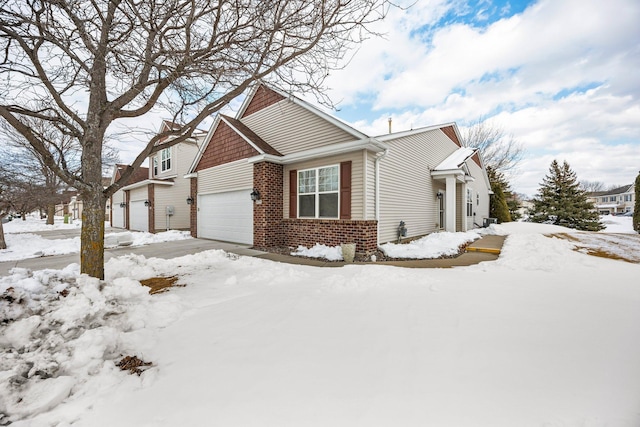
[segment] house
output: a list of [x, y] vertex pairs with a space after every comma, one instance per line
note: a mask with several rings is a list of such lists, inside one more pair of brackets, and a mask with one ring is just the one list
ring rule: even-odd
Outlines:
[[593, 192], [588, 194], [588, 200], [592, 202], [599, 214], [606, 215], [610, 214], [613, 215], [629, 212], [633, 212], [635, 200], [635, 185], [632, 184], [601, 192]]
[[490, 187], [486, 171], [477, 152], [463, 146], [455, 123], [418, 129], [375, 137], [370, 137], [310, 104], [286, 93], [259, 84], [253, 87], [235, 117], [218, 114], [186, 176], [191, 180], [191, 191], [195, 203], [191, 205], [191, 231], [193, 236], [249, 244], [259, 248], [302, 245], [356, 243], [358, 252], [367, 253], [375, 251], [379, 243], [420, 236], [437, 231], [464, 231], [478, 226], [488, 216]]
[[[191, 165], [198, 151], [198, 143], [204, 136], [204, 132], [179, 143], [163, 149], [149, 157], [149, 168], [140, 168], [130, 183], [114, 194], [112, 201], [114, 212], [112, 226], [138, 231], [147, 231], [153, 233], [172, 229], [181, 230], [190, 230], [190, 209], [189, 204], [192, 200], [190, 190], [190, 182], [183, 177]], [[165, 120], [161, 126], [160, 133], [170, 129], [175, 125]], [[113, 180], [117, 179], [118, 170], [115, 170]], [[117, 212], [118, 206], [122, 206], [122, 211]], [[162, 140], [158, 143], [166, 142]]]
[[[108, 204], [110, 207], [110, 226], [116, 228], [128, 229], [130, 221], [130, 213], [128, 201], [129, 192], [121, 188], [112, 195]], [[129, 181], [131, 185], [146, 180], [149, 174], [149, 169], [146, 167], [140, 167], [133, 174]], [[113, 183], [120, 179], [121, 175], [128, 166], [121, 164], [116, 164], [112, 176], [111, 183]], [[148, 215], [145, 211], [142, 216]]]

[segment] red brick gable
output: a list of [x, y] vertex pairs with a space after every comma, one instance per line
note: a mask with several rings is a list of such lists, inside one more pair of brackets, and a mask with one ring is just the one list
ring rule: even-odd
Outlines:
[[443, 133], [457, 145], [460, 147], [462, 147], [461, 141], [458, 138], [453, 126], [442, 127], [441, 129]]
[[274, 91], [268, 88], [263, 85], [260, 85], [249, 103], [242, 116], [245, 117], [276, 103], [285, 99], [285, 97]]
[[220, 165], [258, 155], [260, 153], [249, 144], [229, 126], [224, 121], [220, 121], [212, 137], [194, 171], [199, 171]]
[[482, 166], [478, 152], [476, 152], [472, 157], [472, 158], [479, 167], [483, 167]]

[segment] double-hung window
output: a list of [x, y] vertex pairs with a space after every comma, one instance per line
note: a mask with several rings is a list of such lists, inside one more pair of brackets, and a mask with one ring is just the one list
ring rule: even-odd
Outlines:
[[156, 176], [158, 175], [158, 158], [159, 157], [155, 156], [153, 158], [153, 175]]
[[469, 217], [473, 216], [473, 202], [472, 191], [471, 189], [467, 189], [466, 200], [466, 213], [467, 217]]
[[298, 171], [298, 212], [299, 217], [312, 218], [339, 218], [339, 187], [340, 183], [339, 174], [339, 165], [304, 170]]
[[171, 148], [166, 148], [162, 150], [161, 151], [161, 171], [164, 172], [171, 169]]

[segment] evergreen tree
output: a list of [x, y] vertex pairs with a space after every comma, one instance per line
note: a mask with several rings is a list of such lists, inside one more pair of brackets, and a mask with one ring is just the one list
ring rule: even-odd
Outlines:
[[575, 173], [565, 161], [561, 167], [555, 159], [551, 164], [549, 174], [545, 176], [537, 195], [533, 200], [534, 206], [529, 219], [534, 222], [548, 222], [570, 228], [589, 231], [597, 231], [605, 228], [599, 221], [599, 217], [592, 203], [587, 200], [586, 192], [581, 189]]
[[634, 230], [640, 233], [640, 171], [635, 181], [635, 200], [634, 207], [633, 222], [633, 226]]
[[493, 194], [490, 200], [490, 216], [497, 219], [498, 223], [508, 222], [512, 221], [508, 204], [507, 199], [512, 197], [508, 182], [505, 179], [503, 174], [491, 167], [487, 167], [487, 172]]

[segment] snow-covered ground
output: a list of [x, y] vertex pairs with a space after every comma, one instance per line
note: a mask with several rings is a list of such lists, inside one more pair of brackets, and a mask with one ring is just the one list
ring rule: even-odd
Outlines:
[[[0, 262], [17, 260], [36, 257], [68, 254], [80, 252], [80, 237], [75, 237], [55, 240], [55, 245], [51, 240], [32, 233], [45, 231], [66, 230], [79, 230], [82, 224], [78, 221], [70, 224], [64, 224], [62, 218], [57, 218], [53, 225], [47, 225], [46, 221], [30, 215], [26, 220], [16, 219], [3, 225], [5, 234], [5, 241], [8, 249], [0, 250]], [[189, 232], [184, 231], [171, 230], [154, 234], [145, 232], [111, 232], [105, 233], [105, 246], [117, 246], [119, 238], [132, 246], [137, 246], [192, 238]]]
[[[468, 267], [448, 269], [408, 269], [372, 264], [330, 269], [278, 263], [212, 251], [165, 261], [130, 255], [109, 260], [104, 283], [78, 274], [77, 264], [62, 270], [28, 271], [20, 268], [0, 280], [0, 413], [0, 424], [13, 422], [12, 426], [174, 426], [179, 425], [264, 426], [585, 426], [637, 427], [640, 423], [640, 264], [594, 257], [574, 250], [575, 242], [543, 235], [580, 232], [546, 225], [511, 222], [486, 231], [508, 235], [499, 260]], [[138, 283], [144, 278], [175, 275], [184, 286], [152, 297]], [[129, 354], [154, 364], [139, 377], [119, 370], [114, 364]], [[627, 249], [640, 254], [639, 239]]]

